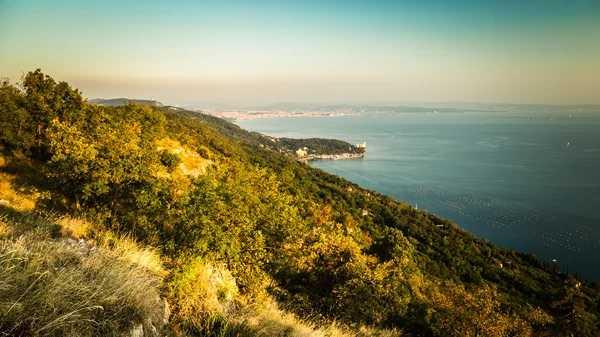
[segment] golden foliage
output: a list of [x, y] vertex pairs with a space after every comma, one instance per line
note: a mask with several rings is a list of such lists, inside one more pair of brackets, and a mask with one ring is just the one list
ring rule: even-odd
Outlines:
[[453, 282], [446, 282], [438, 287], [430, 287], [426, 293], [427, 299], [431, 307], [429, 311], [429, 317], [432, 329], [438, 336], [487, 336], [491, 337], [516, 336], [531, 336], [533, 331], [530, 323], [543, 324], [549, 322], [549, 316], [539, 309], [530, 309], [529, 321], [502, 308], [501, 296], [493, 285], [484, 284], [470, 291], [466, 289], [464, 285], [460, 285]]

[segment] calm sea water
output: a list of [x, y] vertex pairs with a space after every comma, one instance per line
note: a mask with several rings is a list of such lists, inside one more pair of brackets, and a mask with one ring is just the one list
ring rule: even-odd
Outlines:
[[559, 265], [572, 272], [578, 271], [590, 280], [600, 280], [600, 115], [582, 117], [525, 115], [492, 115], [480, 113], [456, 114], [372, 114], [360, 116], [313, 118], [276, 118], [241, 121], [237, 123], [243, 128], [273, 136], [301, 138], [317, 137], [341, 139], [352, 143], [367, 142], [367, 155], [365, 159], [317, 161], [310, 165], [341, 176], [362, 186], [396, 198], [440, 216], [448, 218], [475, 235], [487, 238], [495, 244], [520, 251], [531, 252], [549, 261], [556, 259]]

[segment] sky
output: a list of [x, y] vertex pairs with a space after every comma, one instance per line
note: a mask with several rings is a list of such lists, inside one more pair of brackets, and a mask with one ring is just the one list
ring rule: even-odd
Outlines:
[[600, 0], [557, 0], [352, 1], [184, 1], [0, 0], [0, 76], [19, 81], [23, 73], [39, 68], [57, 80], [67, 81], [89, 98], [153, 98], [167, 104], [191, 104], [197, 102], [219, 102], [242, 105], [294, 102], [348, 103], [434, 101], [468, 101], [492, 103], [600, 104]]

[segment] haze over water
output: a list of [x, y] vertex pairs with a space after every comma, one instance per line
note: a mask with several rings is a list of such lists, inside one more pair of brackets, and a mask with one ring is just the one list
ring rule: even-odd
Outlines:
[[360, 117], [294, 118], [280, 118], [260, 119], [237, 122], [241, 127], [273, 136], [301, 138], [317, 137], [342, 139], [352, 143], [367, 142], [367, 156], [363, 159], [310, 162], [313, 166], [341, 176], [364, 187], [399, 199], [419, 208], [452, 220], [463, 228], [479, 237], [486, 237], [495, 244], [520, 251], [533, 253], [548, 261], [556, 259], [558, 264], [571, 272], [579, 272], [588, 279], [600, 281], [600, 214], [598, 210], [600, 201], [600, 116], [540, 116], [535, 114], [505, 115], [493, 115], [481, 113], [447, 114], [364, 114]]

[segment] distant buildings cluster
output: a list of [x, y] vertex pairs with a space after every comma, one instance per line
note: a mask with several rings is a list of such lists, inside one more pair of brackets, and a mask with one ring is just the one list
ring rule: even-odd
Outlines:
[[308, 148], [306, 147], [302, 147], [304, 148], [299, 148], [296, 152], [296, 153], [298, 156], [299, 157], [304, 157], [308, 152]]

